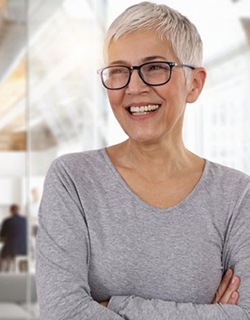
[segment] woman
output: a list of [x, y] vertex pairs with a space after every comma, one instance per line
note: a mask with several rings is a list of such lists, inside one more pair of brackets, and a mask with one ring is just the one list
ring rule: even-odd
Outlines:
[[[104, 149], [62, 156], [53, 163], [47, 175], [40, 211], [37, 250], [37, 286], [42, 320], [86, 319], [101, 320], [177, 319], [250, 320], [250, 237], [248, 231], [250, 227], [250, 179], [247, 175], [203, 159], [185, 148], [182, 137], [182, 127], [186, 104], [197, 100], [205, 82], [206, 72], [202, 66], [202, 44], [195, 26], [179, 13], [165, 6], [144, 2], [129, 8], [113, 22], [108, 31], [105, 44], [107, 67], [99, 71], [115, 116], [128, 137], [126, 141]], [[239, 277], [233, 277], [231, 267], [242, 280], [239, 287]]]

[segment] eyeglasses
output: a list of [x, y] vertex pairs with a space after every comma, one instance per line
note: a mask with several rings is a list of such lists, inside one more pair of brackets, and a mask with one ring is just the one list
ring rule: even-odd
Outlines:
[[97, 71], [101, 78], [102, 83], [104, 87], [110, 90], [117, 90], [125, 88], [129, 84], [133, 70], [137, 70], [138, 74], [143, 82], [147, 85], [152, 86], [160, 86], [165, 84], [170, 81], [173, 67], [186, 67], [194, 70], [195, 68], [194, 66], [186, 64], [178, 64], [173, 62], [161, 61], [154, 61], [145, 63], [139, 66], [129, 66], [119, 65], [109, 66], [104, 68]]

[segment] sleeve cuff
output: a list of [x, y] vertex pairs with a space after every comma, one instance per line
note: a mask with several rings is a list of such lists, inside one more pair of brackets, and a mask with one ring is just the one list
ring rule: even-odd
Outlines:
[[125, 296], [113, 296], [109, 301], [108, 308], [118, 314], [119, 314], [119, 312], [125, 308], [129, 302], [129, 297]]

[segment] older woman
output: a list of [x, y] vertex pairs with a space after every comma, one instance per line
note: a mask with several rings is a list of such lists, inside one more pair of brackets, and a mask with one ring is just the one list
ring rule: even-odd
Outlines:
[[[37, 286], [42, 320], [105, 320], [125, 319], [130, 320], [188, 320], [223, 320], [250, 320], [250, 179], [247, 175], [204, 159], [186, 149], [181, 135], [186, 104], [196, 101], [202, 90], [207, 75], [202, 65], [202, 42], [194, 25], [179, 13], [166, 6], [144, 2], [129, 8], [113, 22], [108, 31], [105, 44], [107, 66], [99, 71], [115, 116], [128, 137], [126, 141], [104, 149], [65, 155], [54, 161], [47, 176], [40, 210], [37, 251]], [[240, 278], [233, 277], [231, 267]]]

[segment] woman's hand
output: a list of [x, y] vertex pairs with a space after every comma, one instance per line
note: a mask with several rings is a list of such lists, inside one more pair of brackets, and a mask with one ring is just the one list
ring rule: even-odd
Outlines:
[[237, 303], [239, 299], [239, 294], [238, 290], [240, 285], [240, 279], [239, 277], [234, 275], [234, 271], [230, 268], [231, 269], [228, 269], [221, 282], [219, 286], [211, 303], [214, 304], [218, 303], [227, 304], [233, 304], [233, 305], [237, 304]]
[[105, 301], [98, 303], [105, 307], [107, 307], [109, 302], [108, 300], [106, 301]]

